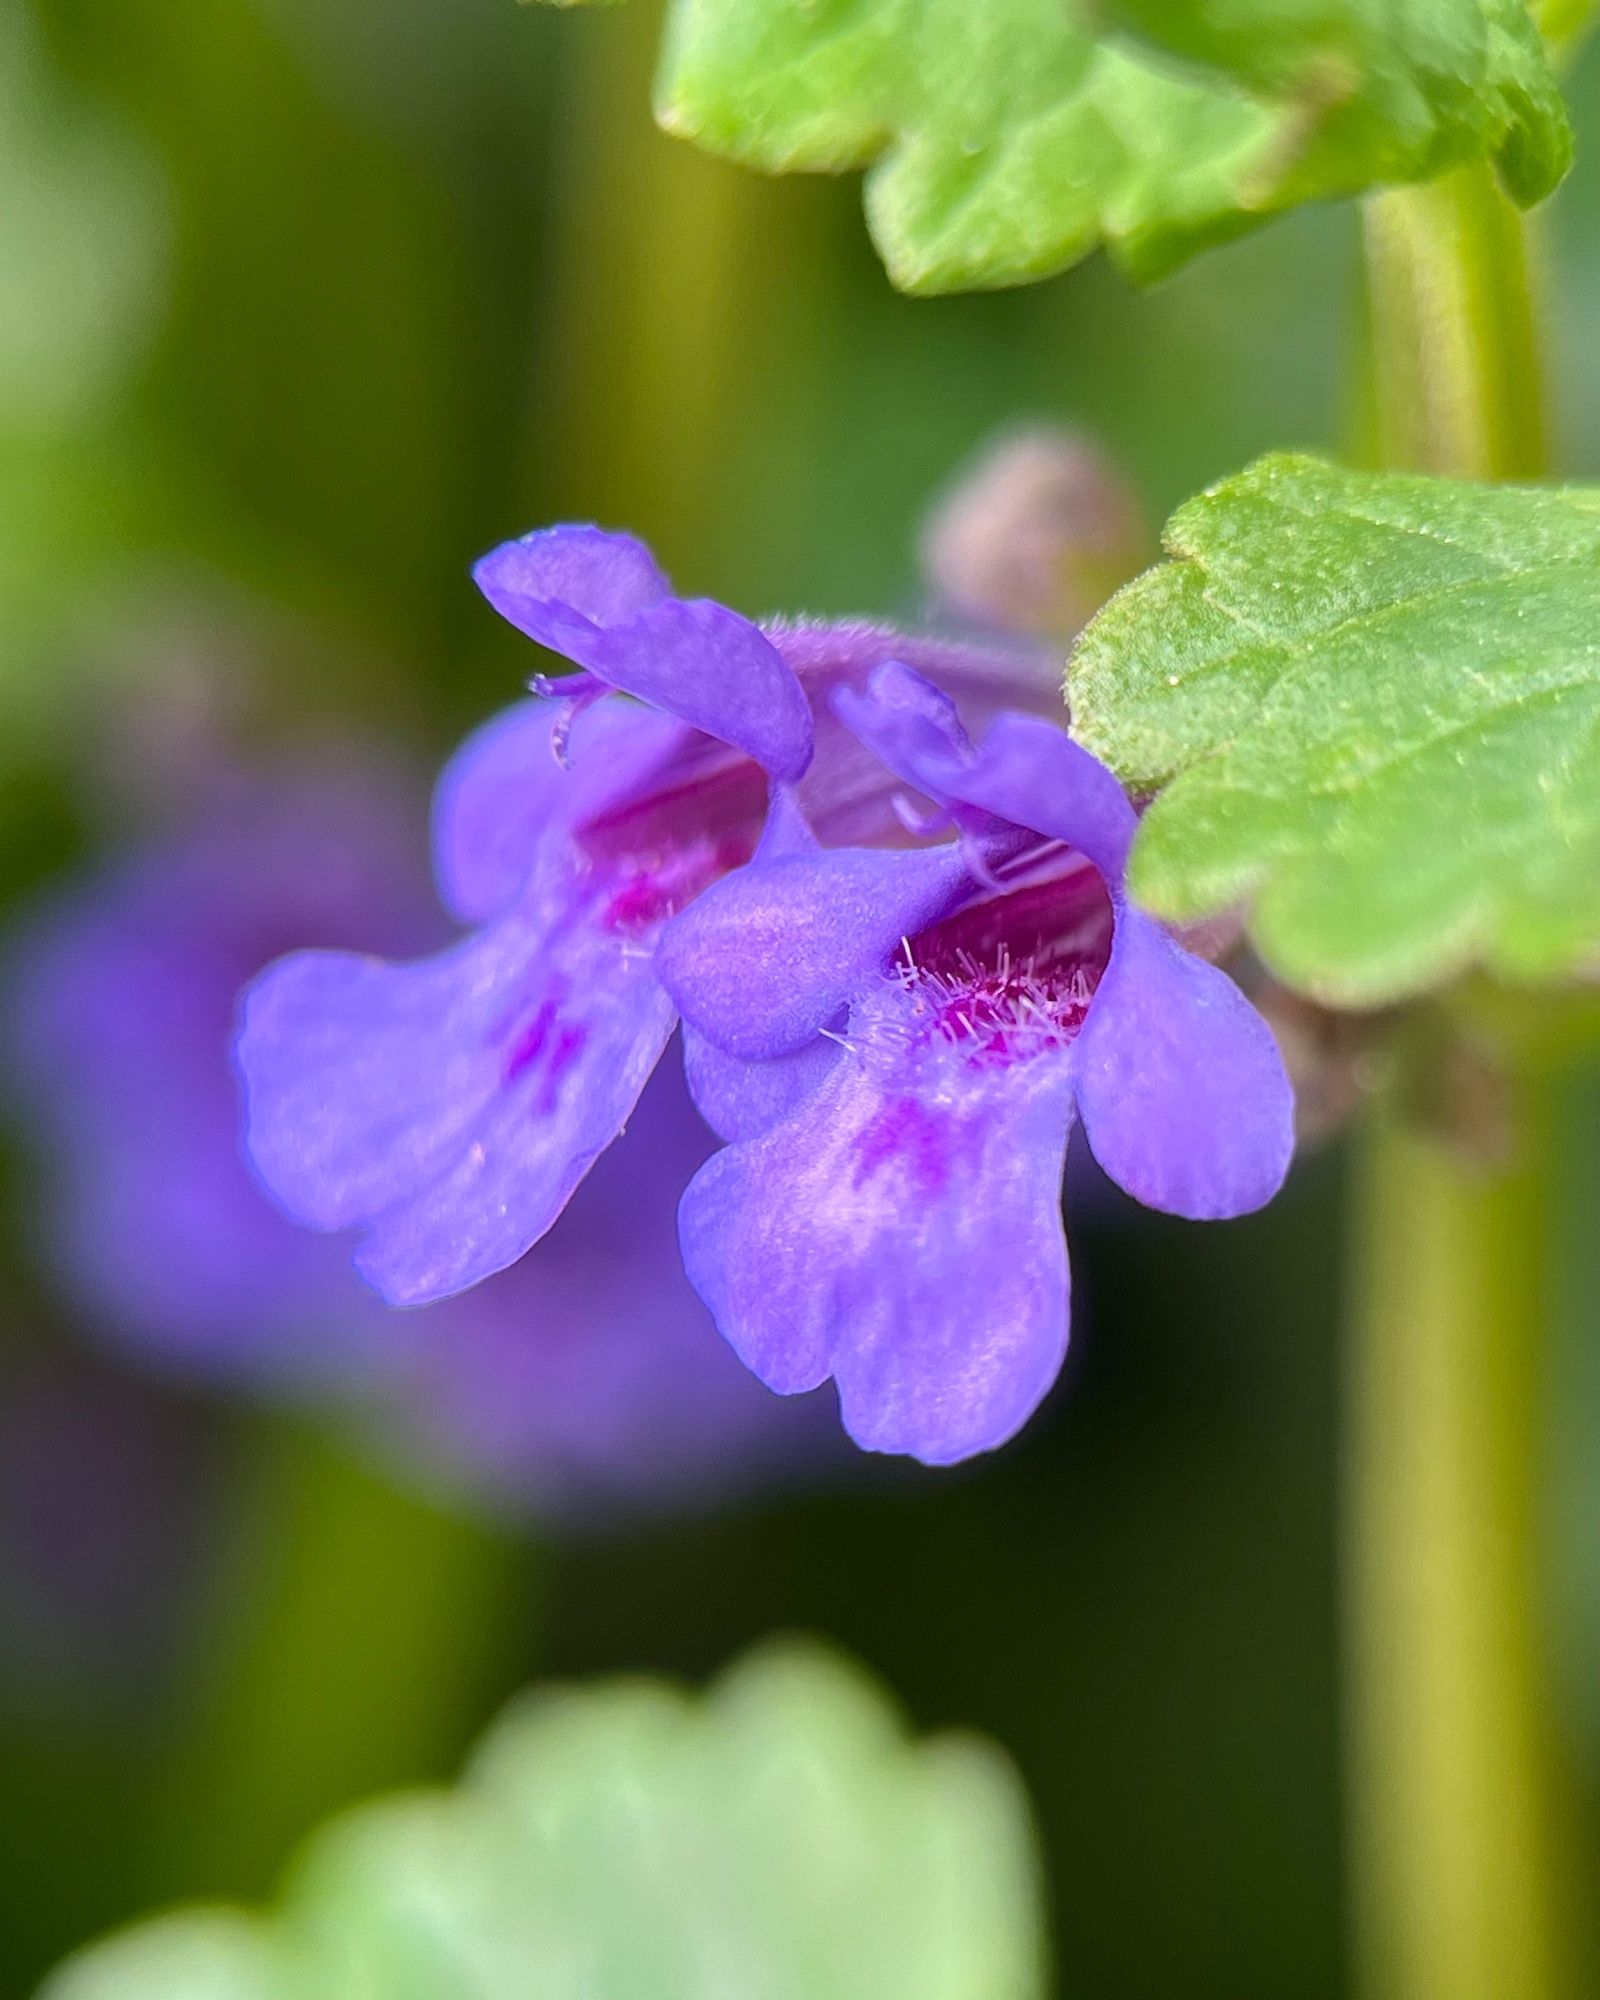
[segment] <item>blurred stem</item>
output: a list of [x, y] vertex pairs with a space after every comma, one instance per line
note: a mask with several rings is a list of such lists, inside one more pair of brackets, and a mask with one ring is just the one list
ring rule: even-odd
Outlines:
[[[1538, 1530], [1543, 1342], [1547, 1316], [1547, 1217], [1557, 1169], [1537, 1091], [1525, 1073], [1511, 1082], [1509, 1164], [1470, 1163], [1408, 1121], [1438, 1050], [1420, 1034], [1402, 1055], [1397, 1089], [1362, 1140], [1346, 1512], [1351, 1821], [1359, 1990], [1371, 2000], [1554, 2000], [1573, 1991], [1558, 1881], [1565, 1821], [1549, 1727]], [[1481, 477], [1536, 476], [1544, 470], [1546, 413], [1525, 225], [1483, 166], [1370, 199], [1366, 211], [1375, 457], [1386, 467]]]
[[318, 1430], [265, 1419], [247, 1436], [241, 1514], [219, 1554], [228, 1596], [195, 1694], [193, 1736], [177, 1760], [166, 1819], [173, 1837], [154, 1858], [161, 1894], [259, 1894], [272, 1883], [292, 1849], [328, 1813], [382, 1789], [448, 1777], [490, 1710], [519, 1680], [531, 1565], [527, 1546], [460, 1513], [396, 1487]]
[[563, 59], [572, 65], [562, 96], [565, 124], [556, 194], [557, 227], [546, 273], [547, 346], [541, 372], [556, 394], [539, 419], [539, 451], [558, 474], [560, 507], [640, 532], [674, 568], [714, 575], [729, 536], [730, 505], [753, 426], [760, 427], [769, 379], [782, 380], [782, 358], [817, 306], [808, 293], [810, 240], [794, 204], [771, 182], [663, 134], [648, 115], [651, 81], [661, 40], [661, 5], [587, 10], [563, 40]]
[[1396, 1105], [1377, 1112], [1365, 1137], [1355, 1217], [1362, 1240], [1352, 1377], [1348, 1512], [1355, 1873], [1363, 1992], [1373, 2000], [1537, 2000], [1572, 1992], [1558, 1904], [1563, 1828], [1539, 1585], [1542, 1365], [1548, 1316], [1548, 1192], [1555, 1163], [1546, 1108], [1526, 1084], [1517, 1101], [1517, 1159], [1505, 1170], [1485, 1171], [1409, 1125]]
[[1488, 166], [1479, 164], [1418, 187], [1390, 190], [1369, 199], [1364, 208], [1376, 456], [1386, 468], [1488, 478], [1533, 478], [1546, 470], [1546, 419], [1541, 352], [1525, 220], [1502, 194]]

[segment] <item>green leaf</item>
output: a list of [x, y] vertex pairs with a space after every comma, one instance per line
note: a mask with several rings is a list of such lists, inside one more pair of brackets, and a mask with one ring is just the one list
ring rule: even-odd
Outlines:
[[746, 1661], [700, 1703], [648, 1682], [532, 1695], [514, 1706], [488, 1736], [457, 1791], [397, 1798], [342, 1817], [316, 1838], [293, 1873], [276, 1917], [262, 1924], [209, 1911], [162, 1918], [80, 1953], [49, 1981], [39, 2000], [399, 2000], [703, 2000], [711, 1993], [789, 2000], [1041, 2000], [1046, 1985], [1030, 1831], [1015, 1777], [997, 1752], [975, 1740], [945, 1737], [918, 1746], [859, 1672], [814, 1648], [789, 1645]]
[[176, 1913], [129, 1930], [110, 1942], [78, 1955], [46, 1984], [39, 1999], [69, 2000], [276, 2000], [282, 1990], [269, 1934], [263, 1925], [234, 1910], [201, 1908]]
[[1112, 0], [1110, 29], [1067, 0], [673, 0], [658, 92], [658, 118], [669, 129], [768, 172], [869, 169], [866, 199], [871, 229], [896, 284], [919, 293], [1016, 283], [1067, 267], [1103, 240], [1130, 273], [1148, 279], [1293, 203], [1427, 177], [1470, 159], [1494, 156], [1509, 190], [1525, 204], [1544, 196], [1563, 175], [1571, 150], [1565, 112], [1522, 0], [1140, 0]]
[[1290, 105], [1302, 126], [1273, 195], [1278, 205], [1371, 185], [1426, 179], [1473, 158], [1495, 158], [1509, 194], [1527, 206], [1550, 192], [1570, 165], [1572, 135], [1538, 33], [1522, 0], [1428, 0], [1404, 7], [1387, 0], [1192, 0], [1102, 0], [1111, 16], [1175, 56], [1209, 65], [1265, 100]]
[[1251, 935], [1264, 960], [1288, 983], [1338, 1004], [1378, 1004], [1419, 992], [1475, 962], [1513, 980], [1551, 980], [1600, 959], [1600, 488], [1534, 489], [1350, 472], [1308, 458], [1270, 457], [1185, 506], [1168, 525], [1167, 546], [1178, 561], [1146, 574], [1111, 603], [1083, 634], [1068, 675], [1075, 732], [1137, 791], [1161, 792], [1142, 822], [1129, 879], [1137, 901], [1178, 923], [1248, 902]]

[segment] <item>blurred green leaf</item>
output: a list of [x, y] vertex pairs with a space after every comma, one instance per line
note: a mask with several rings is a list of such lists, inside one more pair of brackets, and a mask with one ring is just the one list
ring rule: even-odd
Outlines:
[[1296, 203], [1427, 177], [1472, 158], [1494, 157], [1510, 193], [1527, 204], [1553, 189], [1571, 158], [1566, 116], [1523, 0], [1434, 0], [1400, 9], [1387, 0], [1226, 0], [1112, 0], [1112, 29], [1057, 0], [673, 0], [658, 91], [658, 116], [666, 128], [765, 171], [833, 171], [870, 165], [866, 201], [872, 232], [895, 283], [917, 293], [1017, 283], [1067, 267], [1103, 240], [1131, 274], [1146, 279]]
[[535, 1694], [514, 1705], [490, 1733], [456, 1792], [402, 1796], [336, 1819], [301, 1857], [276, 1916], [260, 1926], [220, 1911], [162, 1917], [79, 1954], [47, 1983], [40, 2000], [429, 2000], [633, 2000], [704, 2000], [716, 1993], [752, 2000], [1031, 2000], [1044, 1992], [1043, 1950], [1027, 1812], [1010, 1767], [983, 1742], [949, 1737], [914, 1746], [876, 1691], [853, 1669], [813, 1647], [771, 1648], [732, 1671], [702, 1703], [647, 1682]]
[[1179, 922], [1249, 901], [1251, 934], [1262, 956], [1286, 982], [1336, 1002], [1371, 1005], [1415, 993], [1476, 960], [1519, 980], [1567, 974], [1600, 952], [1600, 488], [1533, 489], [1345, 471], [1307, 457], [1270, 457], [1179, 509], [1166, 534], [1174, 563], [1148, 573], [1109, 605], [1084, 634], [1068, 676], [1076, 732], [1138, 791], [1166, 787], [1143, 819], [1130, 880], [1139, 901]]
[[1551, 193], [1571, 163], [1572, 142], [1567, 116], [1525, 0], [1428, 0], [1400, 7], [1391, 0], [1162, 0], [1101, 0], [1108, 17], [1171, 54], [1210, 66], [1255, 94], [1291, 107], [1298, 126], [1273, 195], [1275, 206], [1376, 185], [1434, 177], [1452, 166], [1483, 156], [1494, 160], [1509, 194], [1525, 207]]
[[126, 1932], [108, 1944], [81, 1955], [47, 1984], [47, 1991], [80, 2000], [276, 2000], [283, 1991], [273, 1945], [265, 1926], [241, 1914], [226, 1910], [197, 1909], [171, 1915]]

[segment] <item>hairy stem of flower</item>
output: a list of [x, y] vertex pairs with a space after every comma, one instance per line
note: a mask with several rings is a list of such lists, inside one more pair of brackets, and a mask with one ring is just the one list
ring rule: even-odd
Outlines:
[[[1350, 1826], [1358, 1988], [1367, 2000], [1574, 2000], [1571, 1930], [1559, 1882], [1571, 1835], [1551, 1732], [1538, 1528], [1551, 1184], [1555, 1176], [1537, 1091], [1526, 1075], [1509, 1083], [1505, 1163], [1471, 1162], [1414, 1119], [1427, 1038], [1401, 1054], [1396, 1087], [1359, 1142], [1355, 1322], [1350, 1344], [1345, 1539]], [[1421, 187], [1387, 192], [1366, 203], [1372, 457], [1383, 467], [1485, 478], [1534, 477], [1545, 471], [1546, 430], [1538, 319], [1525, 224], [1481, 165]]]

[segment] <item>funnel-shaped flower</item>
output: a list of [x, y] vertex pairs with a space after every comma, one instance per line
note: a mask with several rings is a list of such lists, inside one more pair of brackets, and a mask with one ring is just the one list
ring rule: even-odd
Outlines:
[[1127, 903], [1123, 878], [1136, 815], [1112, 775], [1056, 727], [1032, 715], [999, 713], [975, 748], [947, 695], [909, 668], [888, 663], [860, 690], [837, 692], [837, 713], [907, 785], [940, 808], [958, 837], [937, 848], [820, 851], [798, 834], [721, 882], [667, 928], [656, 961], [700, 1053], [690, 1068], [704, 1110], [732, 1142], [700, 1171], [684, 1198], [679, 1221], [687, 1270], [732, 1345], [763, 1380], [786, 1394], [835, 1379], [847, 1428], [862, 1445], [942, 1464], [1000, 1444], [1027, 1419], [1056, 1376], [1067, 1344], [1069, 1283], [1059, 1204], [1065, 1146], [1075, 1114], [1106, 1172], [1145, 1204], [1197, 1219], [1234, 1216], [1264, 1204], [1282, 1182], [1292, 1150], [1292, 1095], [1269, 1030], [1230, 981]]

